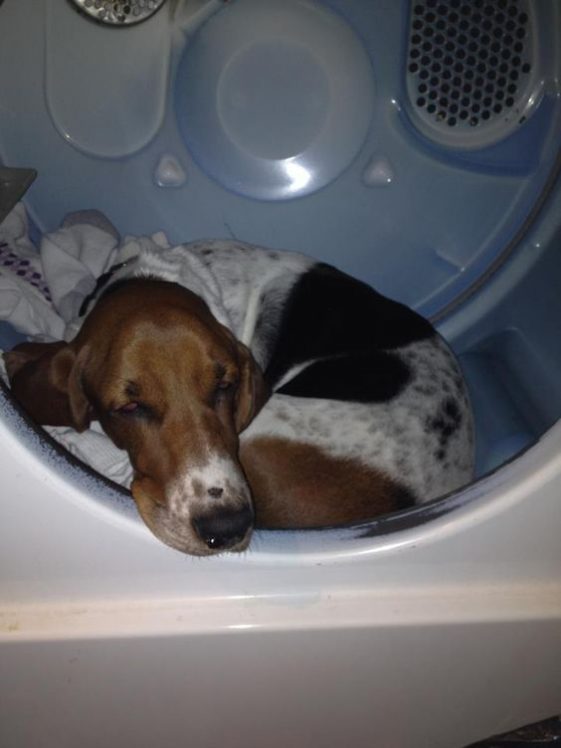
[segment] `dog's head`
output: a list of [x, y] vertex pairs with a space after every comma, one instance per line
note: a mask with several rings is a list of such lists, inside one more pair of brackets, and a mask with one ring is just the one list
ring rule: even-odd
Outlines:
[[247, 546], [254, 521], [250, 491], [238, 459], [238, 434], [248, 425], [268, 397], [260, 370], [247, 348], [217, 322], [202, 299], [175, 284], [149, 279], [134, 279], [107, 293], [90, 313], [76, 338], [71, 343], [23, 344], [4, 355], [13, 393], [34, 420], [43, 425], [68, 425], [82, 432], [92, 420], [98, 420], [115, 445], [127, 451], [135, 473], [131, 491], [144, 521], [157, 537], [167, 544], [191, 554], [205, 555], [225, 550], [242, 550]]

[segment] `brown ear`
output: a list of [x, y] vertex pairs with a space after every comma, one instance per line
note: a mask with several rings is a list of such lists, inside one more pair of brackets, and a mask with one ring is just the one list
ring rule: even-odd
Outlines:
[[61, 342], [55, 343], [24, 343], [3, 355], [13, 394], [33, 419], [41, 425], [70, 426], [79, 431], [85, 430], [90, 422], [88, 402], [82, 390], [80, 379], [81, 370], [76, 353], [68, 344]]
[[235, 409], [235, 425], [238, 433], [242, 432], [254, 418], [270, 396], [270, 392], [266, 384], [259, 366], [246, 346], [238, 342], [238, 350], [241, 366], [241, 377], [236, 398]]

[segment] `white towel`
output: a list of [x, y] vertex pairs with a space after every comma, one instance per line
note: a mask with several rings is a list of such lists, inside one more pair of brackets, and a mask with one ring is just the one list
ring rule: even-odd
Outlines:
[[133, 477], [133, 472], [128, 455], [126, 451], [118, 449], [102, 430], [100, 425], [97, 421], [92, 423], [88, 430], [80, 434], [71, 428], [63, 427], [45, 427], [47, 432], [73, 455], [91, 467], [105, 477], [125, 487], [129, 487]]
[[29, 226], [24, 206], [20, 202], [0, 225], [0, 243], [5, 246], [47, 284], [51, 302], [28, 275], [19, 275], [17, 266], [12, 268], [6, 261], [0, 265], [0, 319], [7, 321], [19, 332], [36, 340], [59, 340], [63, 338], [66, 324], [76, 316], [83, 298], [95, 287], [96, 279], [110, 264], [118, 244], [118, 234], [104, 217], [92, 210], [70, 215], [59, 230], [42, 238], [39, 254], [29, 237]]

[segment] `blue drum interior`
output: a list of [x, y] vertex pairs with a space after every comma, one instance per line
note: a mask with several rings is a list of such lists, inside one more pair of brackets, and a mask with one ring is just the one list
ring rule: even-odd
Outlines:
[[[67, 213], [92, 207], [104, 213], [122, 234], [148, 235], [163, 229], [173, 244], [202, 237], [232, 237], [266, 246], [301, 251], [336, 265], [433, 319], [459, 356], [469, 384], [476, 415], [478, 477], [490, 472], [535, 442], [561, 416], [561, 158], [561, 10], [555, 0], [532, 3], [528, 0], [398, 0], [389, 4], [367, 0], [252, 0], [168, 2], [144, 22], [120, 28], [93, 22], [69, 0], [20, 0], [0, 4], [0, 86], [3, 116], [0, 122], [0, 160], [6, 167], [34, 167], [39, 175], [25, 197], [35, 238], [58, 227]], [[10, 347], [22, 337], [4, 323], [0, 324], [0, 347]]]

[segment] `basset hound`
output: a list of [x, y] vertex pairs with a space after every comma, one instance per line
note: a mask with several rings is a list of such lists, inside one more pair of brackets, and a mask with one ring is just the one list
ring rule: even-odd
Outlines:
[[75, 336], [67, 343], [24, 343], [4, 355], [13, 393], [38, 424], [69, 425], [80, 431], [97, 419], [115, 444], [128, 452], [134, 471], [131, 492], [143, 519], [157, 537], [174, 548], [197, 556], [247, 548], [253, 528], [315, 528], [362, 521], [447, 494], [472, 480], [474, 454], [472, 414], [464, 380], [455, 356], [429, 323], [410, 308], [382, 296], [366, 284], [299, 253], [273, 251], [233, 241], [199, 241], [162, 251], [145, 250], [106, 278], [106, 286], [90, 300]]

